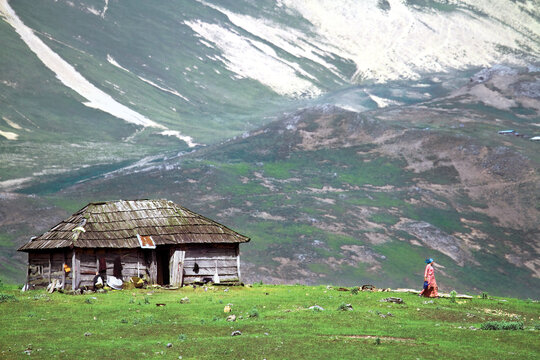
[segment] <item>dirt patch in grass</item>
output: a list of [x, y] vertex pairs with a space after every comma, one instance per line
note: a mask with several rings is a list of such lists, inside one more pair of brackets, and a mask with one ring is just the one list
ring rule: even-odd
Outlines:
[[347, 338], [364, 339], [379, 339], [382, 341], [389, 341], [408, 342], [413, 342], [416, 340], [413, 338], [405, 338], [386, 336], [366, 335], [344, 335], [342, 336]]

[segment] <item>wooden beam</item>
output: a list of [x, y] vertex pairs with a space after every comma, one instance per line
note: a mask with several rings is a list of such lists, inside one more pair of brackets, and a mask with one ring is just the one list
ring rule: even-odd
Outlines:
[[238, 279], [239, 283], [241, 283], [241, 279], [240, 264], [240, 257], [239, 248], [239, 244], [236, 244], [236, 250], [235, 248], [237, 260], [237, 271]]
[[180, 275], [180, 286], [183, 287], [184, 283], [184, 269], [185, 257], [186, 251], [184, 250], [183, 249], [181, 258]]
[[75, 272], [77, 271], [76, 266], [76, 253], [75, 248], [73, 248], [72, 253], [71, 274], [72, 272], [72, 290], [75, 290], [76, 288], [76, 279]]
[[28, 285], [29, 281], [30, 263], [30, 253], [27, 253], [27, 265], [26, 280], [27, 290], [29, 289]]
[[51, 282], [51, 274], [52, 260], [52, 256], [53, 256], [52, 252], [50, 253], [49, 254], [49, 261], [48, 266], [49, 264], [48, 271], [48, 280], [50, 284]]
[[63, 256], [62, 273], [62, 289], [65, 289], [66, 281], [66, 273], [64, 269], [65, 264], [66, 266], [66, 261], [67, 255], [66, 257], [66, 252], [67, 251], [63, 250]]
[[156, 251], [157, 250], [153, 249], [151, 251], [151, 262], [149, 271], [150, 275], [150, 280], [152, 284], [156, 284], [157, 282], [157, 260]]
[[73, 274], [74, 277], [75, 275], [76, 281], [76, 288], [79, 288], [81, 281], [80, 271], [81, 267], [80, 262], [81, 264], [81, 253], [82, 252], [78, 251], [75, 256], [75, 266], [76, 270]]

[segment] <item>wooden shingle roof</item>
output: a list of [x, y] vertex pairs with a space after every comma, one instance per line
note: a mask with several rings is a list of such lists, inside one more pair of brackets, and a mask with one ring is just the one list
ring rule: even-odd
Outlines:
[[195, 243], [247, 243], [250, 239], [216, 222], [167, 200], [139, 200], [127, 201], [121, 200], [117, 201], [98, 203], [91, 203], [43, 234], [31, 240], [20, 248], [19, 251], [28, 251], [44, 249], [73, 247], [82, 248], [134, 248], [141, 247], [136, 235], [151, 236], [156, 245]]

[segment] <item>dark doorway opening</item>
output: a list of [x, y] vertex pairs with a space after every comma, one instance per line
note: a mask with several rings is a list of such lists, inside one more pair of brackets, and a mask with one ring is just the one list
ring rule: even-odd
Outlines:
[[157, 271], [157, 283], [160, 285], [169, 285], [170, 283], [169, 260], [170, 262], [170, 251], [168, 247], [163, 249], [156, 249]]

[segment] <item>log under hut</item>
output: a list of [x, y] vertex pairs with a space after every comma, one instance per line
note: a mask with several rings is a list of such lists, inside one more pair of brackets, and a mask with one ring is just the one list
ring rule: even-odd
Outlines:
[[45, 233], [32, 239], [17, 250], [28, 253], [27, 288], [45, 287], [54, 281], [63, 288], [74, 289], [92, 285], [97, 272], [127, 281], [134, 276], [145, 279], [152, 284], [179, 286], [186, 284], [211, 281], [229, 284], [241, 283], [239, 243], [247, 243], [250, 239], [218, 223], [167, 200], [125, 200], [89, 204]]

